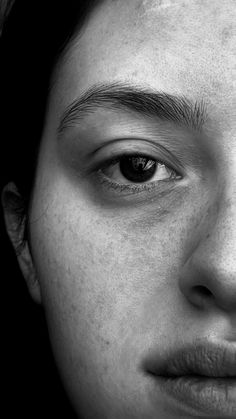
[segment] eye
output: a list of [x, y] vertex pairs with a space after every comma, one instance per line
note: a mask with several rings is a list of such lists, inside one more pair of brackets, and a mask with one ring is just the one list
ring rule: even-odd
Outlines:
[[167, 180], [171, 180], [180, 178], [179, 174], [173, 169], [169, 167], [164, 163], [143, 155], [125, 155], [107, 165], [100, 170], [107, 178], [114, 182], [121, 184], [139, 184], [143, 183]]

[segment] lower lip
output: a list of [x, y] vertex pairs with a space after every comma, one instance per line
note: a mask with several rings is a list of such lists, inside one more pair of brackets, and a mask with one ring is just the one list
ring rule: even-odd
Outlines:
[[200, 417], [204, 415], [208, 417], [213, 417], [220, 416], [220, 418], [236, 418], [236, 377], [218, 378], [213, 378], [198, 376], [165, 377], [164, 377], [156, 376], [161, 391], [177, 401], [181, 403], [182, 408], [187, 407], [187, 412]]

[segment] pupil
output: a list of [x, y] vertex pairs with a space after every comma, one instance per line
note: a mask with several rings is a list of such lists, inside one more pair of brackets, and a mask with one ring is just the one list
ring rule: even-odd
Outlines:
[[123, 157], [120, 161], [120, 170], [123, 176], [130, 181], [138, 183], [145, 182], [151, 179], [153, 176], [156, 170], [156, 162], [146, 157], [136, 156], [132, 156], [134, 157]]

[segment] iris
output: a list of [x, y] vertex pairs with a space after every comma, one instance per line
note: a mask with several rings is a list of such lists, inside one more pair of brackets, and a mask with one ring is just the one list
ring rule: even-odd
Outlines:
[[148, 181], [152, 178], [156, 171], [157, 164], [156, 161], [149, 159], [151, 158], [140, 156], [125, 156], [120, 159], [119, 165], [120, 169], [123, 176], [130, 181], [139, 183]]

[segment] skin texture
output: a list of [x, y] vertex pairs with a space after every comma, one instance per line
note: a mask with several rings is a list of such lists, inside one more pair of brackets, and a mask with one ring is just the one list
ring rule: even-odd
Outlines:
[[[46, 313], [52, 345], [61, 375], [76, 411], [84, 418], [126, 418], [169, 419], [196, 417], [198, 412], [188, 412], [186, 407], [177, 405], [161, 392], [141, 365], [149, 353], [164, 354], [168, 348], [175, 348], [198, 338], [236, 343], [236, 47], [236, 1], [129, 1], [107, 1], [93, 13], [82, 35], [76, 38], [59, 66], [51, 95], [38, 163], [37, 173], [30, 214], [31, 254], [27, 246], [18, 258], [34, 299], [42, 303]], [[57, 130], [61, 114], [72, 101], [95, 83], [121, 82], [134, 83], [144, 88], [187, 97], [192, 100], [205, 100], [208, 108], [208, 117], [201, 133], [194, 133], [171, 123], [149, 119], [128, 111], [97, 110], [64, 133], [58, 141]], [[103, 158], [114, 151], [113, 138], [136, 138], [133, 144], [145, 153], [151, 152], [144, 139], [156, 144], [166, 144], [172, 154], [179, 153], [185, 173], [181, 181], [158, 183], [152, 191], [144, 191], [127, 196], [100, 183], [97, 172], [90, 170], [95, 164], [94, 152], [99, 147]], [[125, 142], [119, 142], [118, 149], [124, 152]], [[158, 159], [158, 147], [153, 157]]]

